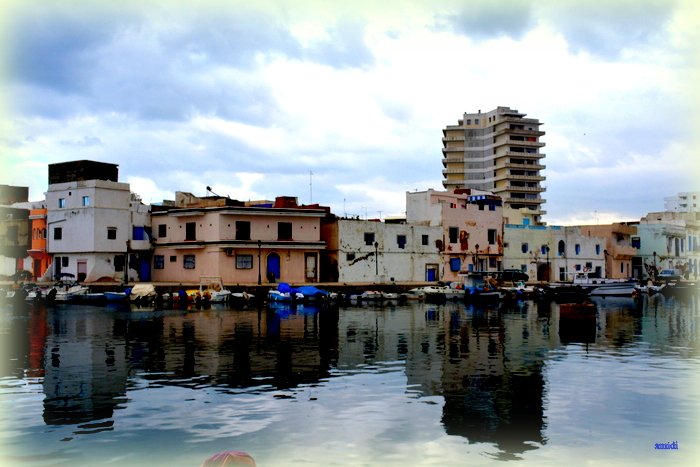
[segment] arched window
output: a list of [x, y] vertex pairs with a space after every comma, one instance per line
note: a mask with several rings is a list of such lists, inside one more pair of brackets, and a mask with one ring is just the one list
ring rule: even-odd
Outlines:
[[565, 254], [565, 242], [562, 240], [561, 239], [558, 243], [558, 252], [559, 256], [561, 256]]

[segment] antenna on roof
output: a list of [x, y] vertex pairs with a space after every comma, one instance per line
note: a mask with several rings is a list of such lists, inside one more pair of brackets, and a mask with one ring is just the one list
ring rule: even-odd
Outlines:
[[210, 192], [216, 196], [221, 196], [212, 191], [211, 187], [209, 186], [206, 187], [207, 192]]

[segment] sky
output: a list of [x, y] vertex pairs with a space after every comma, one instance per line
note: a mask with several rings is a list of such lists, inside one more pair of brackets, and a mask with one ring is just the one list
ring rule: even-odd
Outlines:
[[545, 222], [553, 226], [638, 220], [649, 212], [663, 211], [663, 198], [685, 191], [700, 191], [699, 114], [700, 4], [691, 0], [631, 0], [351, 1], [139, 1], [5, 0], [0, 7], [1, 72], [0, 183], [30, 187], [30, 200], [42, 200], [47, 187], [48, 164], [83, 159], [119, 164], [119, 177], [147, 203], [159, 203], [181, 190], [206, 197], [208, 185], [214, 193], [245, 201], [296, 195], [300, 203], [328, 205], [335, 214], [373, 218], [404, 214], [406, 191], [442, 190], [442, 128], [456, 124], [462, 113], [508, 106], [544, 122]]

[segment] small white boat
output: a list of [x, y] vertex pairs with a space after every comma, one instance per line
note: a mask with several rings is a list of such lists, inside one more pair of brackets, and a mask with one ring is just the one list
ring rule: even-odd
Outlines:
[[153, 284], [135, 284], [131, 289], [129, 296], [130, 300], [150, 301], [155, 299], [157, 295]]
[[78, 299], [83, 295], [88, 294], [88, 287], [76, 284], [68, 287], [66, 289], [62, 290], [57, 289], [55, 300], [58, 302], [66, 302]]
[[228, 301], [231, 296], [231, 291], [225, 289], [221, 278], [217, 276], [202, 276], [200, 279], [199, 289], [194, 289], [186, 290], [186, 293], [194, 298], [198, 297], [204, 300], [207, 300], [212, 303], [223, 303]]

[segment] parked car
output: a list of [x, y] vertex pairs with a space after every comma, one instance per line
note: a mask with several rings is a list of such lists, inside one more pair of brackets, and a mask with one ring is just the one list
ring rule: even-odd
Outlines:
[[671, 281], [679, 281], [681, 278], [681, 271], [678, 269], [664, 269], [658, 274], [657, 279], [660, 281], [670, 282]]

